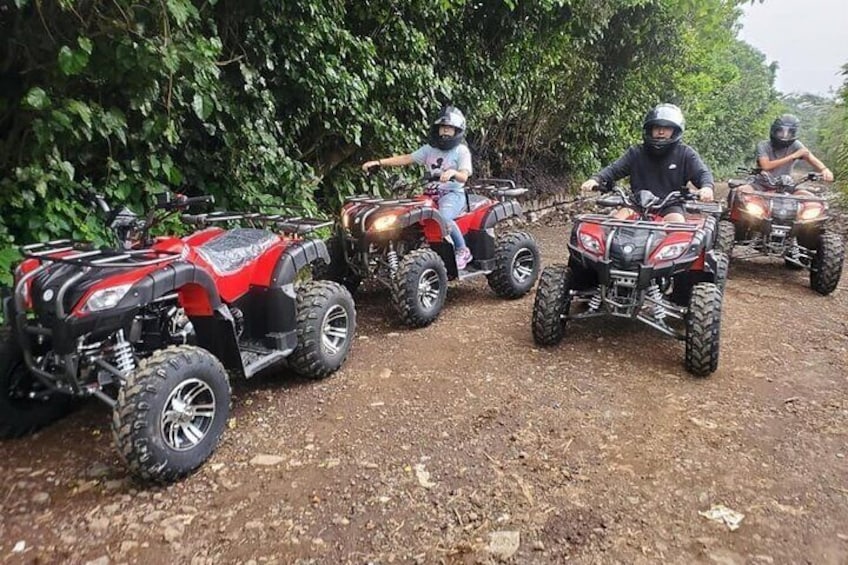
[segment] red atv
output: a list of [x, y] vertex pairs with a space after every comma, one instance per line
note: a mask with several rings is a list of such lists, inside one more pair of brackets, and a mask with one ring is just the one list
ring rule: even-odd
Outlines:
[[[647, 190], [628, 196], [616, 186], [615, 193], [598, 199], [598, 204], [605, 207], [626, 206], [634, 211], [628, 219], [616, 219], [608, 215], [588, 214], [576, 216], [569, 244], [570, 256], [568, 265], [552, 265], [544, 269], [537, 289], [532, 318], [532, 329], [535, 342], [541, 345], [554, 345], [563, 340], [568, 321], [599, 316], [611, 316], [636, 319], [668, 335], [686, 341], [685, 366], [695, 376], [707, 376], [716, 370], [718, 363], [722, 300], [722, 290], [727, 270], [727, 255], [713, 249], [717, 222], [713, 215], [705, 214], [679, 191], [660, 199]], [[683, 205], [687, 211], [685, 223], [666, 223], [656, 213], [673, 203]]]
[[[802, 187], [808, 194], [796, 194], [803, 182], [821, 180], [821, 175], [812, 172], [798, 183], [789, 175], [774, 177], [763, 171], [755, 170], [749, 180], [732, 180], [728, 183], [731, 189], [728, 197], [730, 204], [729, 218], [721, 223], [730, 227], [724, 229], [734, 237], [729, 243], [736, 248], [735, 256], [740, 258], [762, 256], [783, 258], [786, 267], [792, 269], [809, 269], [811, 289], [825, 296], [834, 291], [840, 279], [844, 260], [844, 245], [841, 235], [826, 230], [825, 225], [829, 218], [827, 201], [823, 198], [808, 193], [818, 190], [813, 187]], [[738, 192], [738, 187], [752, 181], [767, 189], [748, 193]]]
[[[405, 193], [404, 197], [386, 198], [362, 195], [347, 198], [342, 208], [335, 232], [328, 244], [332, 261], [327, 277], [343, 283], [350, 289], [356, 289], [362, 280], [370, 279], [378, 281], [390, 290], [393, 304], [403, 322], [412, 327], [425, 327], [437, 318], [445, 302], [448, 278], [462, 280], [485, 275], [491, 288], [501, 297], [516, 298], [525, 295], [535, 283], [539, 270], [539, 251], [532, 235], [522, 232], [512, 232], [496, 236], [494, 228], [500, 221], [521, 215], [521, 205], [513, 199], [527, 191], [508, 180], [481, 179], [466, 185], [466, 212], [455, 219], [475, 259], [462, 271], [457, 268], [454, 246], [449, 236], [449, 229], [439, 211], [432, 188], [435, 178], [412, 184], [396, 182], [392, 188], [395, 193]], [[411, 196], [423, 184], [425, 194]]]
[[[308, 280], [309, 264], [330, 260], [324, 242], [301, 237], [327, 221], [267, 214], [217, 213], [183, 217], [205, 228], [187, 237], [148, 237], [151, 225], [209, 197], [171, 199], [162, 199], [144, 220], [124, 212], [122, 221], [140, 236], [124, 249], [97, 249], [86, 243], [63, 240], [25, 246], [20, 250], [25, 258], [15, 271], [14, 294], [3, 301], [5, 319], [11, 322], [11, 338], [0, 346], [0, 437], [14, 437], [36, 430], [64, 414], [73, 398], [95, 396], [113, 407], [112, 425], [117, 448], [131, 470], [139, 477], [160, 482], [171, 481], [192, 472], [212, 454], [225, 427], [230, 407], [229, 373], [248, 378], [285, 360], [292, 369], [309, 378], [320, 378], [338, 369], [348, 354], [355, 327], [355, 309], [349, 292], [337, 283]], [[244, 226], [227, 230], [217, 226], [236, 221]], [[178, 324], [180, 307], [189, 323]]]

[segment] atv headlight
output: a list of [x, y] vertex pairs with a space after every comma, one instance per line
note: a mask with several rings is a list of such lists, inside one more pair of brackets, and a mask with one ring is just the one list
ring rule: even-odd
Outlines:
[[371, 229], [375, 231], [381, 231], [393, 228], [397, 221], [397, 215], [385, 215], [376, 219], [373, 223]]
[[766, 214], [766, 209], [762, 204], [752, 201], [748, 201], [745, 206], [745, 211], [750, 214], [758, 218], [764, 218]]
[[818, 217], [823, 213], [824, 209], [823, 205], [819, 203], [805, 203], [799, 212], [799, 219], [804, 220], [810, 220], [814, 219]]
[[671, 260], [676, 258], [683, 254], [688, 247], [690, 243], [678, 243], [665, 246], [655, 255], [655, 259], [659, 261]]
[[578, 234], [582, 246], [588, 251], [599, 255], [602, 253], [601, 248], [601, 242], [595, 237], [582, 232]]
[[95, 312], [114, 308], [126, 294], [132, 286], [132, 284], [125, 284], [99, 290], [92, 293], [86, 302], [82, 310], [86, 312]]

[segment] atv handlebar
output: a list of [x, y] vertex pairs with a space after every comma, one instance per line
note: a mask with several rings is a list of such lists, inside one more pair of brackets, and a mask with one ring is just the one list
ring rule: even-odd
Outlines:
[[661, 199], [655, 196], [653, 200], [649, 201], [640, 202], [636, 199], [636, 195], [645, 191], [631, 192], [629, 195], [621, 185], [616, 185], [606, 192], [614, 194], [599, 197], [596, 201], [599, 206], [606, 207], [612, 207], [627, 206], [643, 214], [653, 211], [657, 211], [671, 205], [680, 204], [696, 200], [696, 196], [684, 188], [679, 189], [671, 192]]
[[174, 200], [166, 200], [157, 202], [156, 208], [166, 210], [177, 210], [187, 208], [196, 204], [210, 203], [214, 204], [215, 200], [213, 195], [206, 195], [193, 197], [189, 197], [182, 194], [176, 194]]

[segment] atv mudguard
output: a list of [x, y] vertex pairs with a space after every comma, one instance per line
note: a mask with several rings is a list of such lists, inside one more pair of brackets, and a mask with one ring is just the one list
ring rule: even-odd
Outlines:
[[421, 225], [423, 231], [426, 239], [432, 243], [437, 243], [443, 241], [448, 234], [449, 230], [446, 221], [439, 210], [436, 208], [422, 206], [413, 208], [407, 212], [398, 216], [397, 221], [399, 229], [405, 229], [415, 225]]
[[512, 200], [499, 203], [489, 208], [483, 219], [479, 229], [483, 230], [494, 227], [498, 223], [510, 217], [516, 217], [522, 215], [522, 206], [516, 201]]
[[[330, 258], [325, 242], [318, 240], [303, 240], [289, 246], [280, 256], [272, 272], [268, 287], [256, 285], [237, 303], [245, 312], [245, 320], [250, 324], [249, 333], [269, 349], [290, 353], [297, 345], [297, 322], [295, 280], [300, 270], [317, 261], [329, 262]], [[210, 316], [191, 319], [197, 334], [198, 345], [211, 351], [220, 359], [227, 369], [245, 373], [237, 338], [235, 322], [229, 308], [219, 308]]]
[[493, 227], [498, 223], [510, 217], [520, 217], [522, 213], [522, 206], [516, 201], [504, 201], [496, 204], [486, 210], [477, 226], [471, 228], [465, 235], [466, 242], [477, 264], [483, 269], [494, 269], [494, 259], [496, 247], [496, 239]]

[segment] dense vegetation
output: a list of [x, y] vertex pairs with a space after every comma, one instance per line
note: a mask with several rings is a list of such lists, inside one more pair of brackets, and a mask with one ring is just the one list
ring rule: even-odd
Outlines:
[[[162, 0], [151, 2], [116, 0], [0, 0], [0, 274], [1, 283], [14, 256], [11, 245], [58, 236], [100, 238], [101, 226], [80, 195], [91, 189], [136, 207], [163, 190], [213, 193], [224, 206], [239, 207], [285, 203], [327, 207], [362, 186], [356, 165], [369, 156], [411, 151], [420, 142], [428, 120], [446, 100], [461, 106], [469, 118], [469, 137], [479, 173], [517, 176], [532, 184], [543, 175], [561, 178], [589, 173], [638, 139], [640, 119], [648, 107], [663, 100], [682, 105], [689, 124], [686, 138], [720, 174], [743, 164], [779, 106], [771, 69], [762, 54], [736, 39], [739, 0], [542, 0], [528, 1], [394, 0], [303, 0]], [[845, 114], [830, 126], [830, 144], [844, 143]]]

